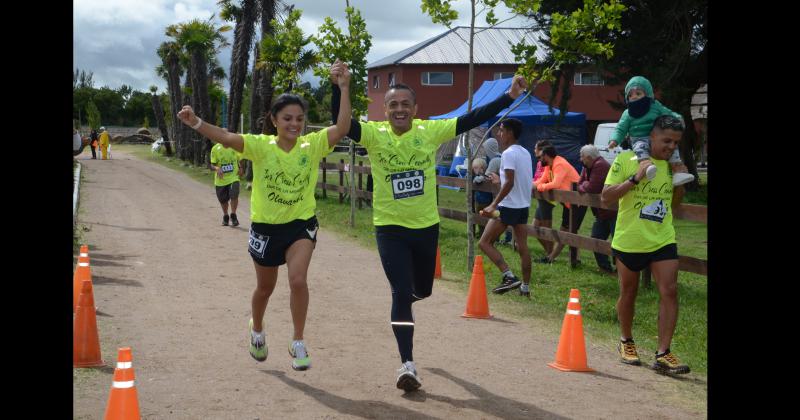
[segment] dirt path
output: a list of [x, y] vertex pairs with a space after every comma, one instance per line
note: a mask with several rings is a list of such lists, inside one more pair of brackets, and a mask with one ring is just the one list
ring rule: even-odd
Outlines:
[[[242, 224], [237, 228], [220, 226], [220, 210], [212, 188], [161, 166], [115, 151], [113, 161], [85, 160], [79, 223], [89, 228], [84, 237], [89, 244], [102, 353], [108, 367], [79, 375], [74, 383], [74, 418], [102, 419], [119, 347], [131, 346], [142, 417], [147, 419], [388, 418], [648, 418], [706, 418], [705, 409], [687, 406], [671, 397], [678, 381], [639, 367], [621, 365], [611, 351], [589, 347], [588, 359], [596, 374], [562, 373], [546, 366], [554, 357], [558, 337], [540, 334], [534, 322], [513, 319], [493, 310], [495, 320], [461, 319], [466, 298], [436, 283], [432, 297], [416, 304], [415, 356], [423, 384], [422, 391], [405, 395], [393, 385], [400, 362], [389, 322], [390, 292], [377, 253], [329, 233], [323, 224], [309, 274], [311, 303], [305, 336], [314, 365], [308, 372], [293, 372], [287, 350], [291, 329], [285, 266], [282, 270], [265, 318], [270, 354], [266, 362], [256, 363], [247, 353], [250, 298], [256, 279], [246, 248], [250, 201], [244, 199], [238, 212]], [[685, 380], [679, 385], [706, 395], [705, 382]]]

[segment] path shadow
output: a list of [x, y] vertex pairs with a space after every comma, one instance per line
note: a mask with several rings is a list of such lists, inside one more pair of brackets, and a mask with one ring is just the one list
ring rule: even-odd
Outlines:
[[100, 276], [92, 276], [92, 281], [94, 285], [118, 285], [134, 287], [144, 287], [142, 283], [136, 280], [118, 279]]
[[458, 408], [465, 408], [483, 412], [487, 414], [506, 419], [569, 419], [567, 418], [540, 408], [534, 405], [513, 400], [488, 391], [484, 388], [459, 378], [440, 368], [423, 368], [432, 373], [446, 378], [459, 385], [476, 397], [472, 399], [455, 399], [450, 397], [426, 393], [426, 398], [446, 403]]
[[630, 382], [630, 379], [625, 378], [616, 376], [595, 370], [596, 371], [588, 372], [583, 372], [589, 375], [595, 376], [612, 379], [621, 381], [625, 381]]
[[286, 376], [284, 372], [273, 370], [261, 370], [265, 373], [273, 376], [290, 386], [317, 400], [320, 403], [340, 413], [357, 417], [373, 419], [378, 418], [421, 419], [438, 419], [434, 417], [382, 401], [370, 400], [355, 400], [342, 397], [304, 383]]
[[108, 266], [125, 267], [130, 266], [127, 264], [121, 264], [113, 261], [105, 260], [95, 260], [90, 258], [90, 266]]
[[95, 259], [109, 259], [113, 260], [120, 259], [126, 259], [134, 257], [139, 257], [136, 255], [115, 255], [109, 254], [95, 253], [90, 250], [89, 254], [90, 260], [91, 261]]
[[[142, 228], [135, 227], [131, 227], [115, 225], [100, 223], [89, 223], [87, 224], [105, 226], [119, 228], [128, 231], [162, 231], [163, 229], [150, 228], [140, 227]], [[91, 258], [91, 253], [90, 256]]]
[[707, 380], [693, 376], [687, 376], [684, 374], [670, 374], [658, 371], [648, 366], [647, 368], [652, 370], [658, 374], [663, 376], [683, 382], [690, 383], [703, 386], [707, 386], [708, 384]]
[[98, 316], [109, 317], [113, 317], [113, 315], [103, 312], [98, 309], [96, 309], [96, 315]]

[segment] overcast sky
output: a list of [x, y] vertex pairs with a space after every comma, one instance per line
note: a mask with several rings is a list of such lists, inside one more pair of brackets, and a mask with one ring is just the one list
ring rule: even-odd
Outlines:
[[[94, 87], [108, 86], [115, 89], [124, 84], [141, 91], [147, 91], [152, 84], [158, 86], [160, 91], [166, 91], [166, 82], [155, 74], [155, 69], [160, 63], [156, 50], [167, 38], [164, 32], [168, 25], [187, 21], [195, 18], [206, 20], [214, 13], [217, 26], [230, 23], [219, 19], [219, 8], [216, 0], [75, 0], [73, 4], [73, 68], [93, 72]], [[421, 12], [419, 0], [350, 0], [350, 5], [360, 10], [372, 39], [372, 46], [367, 56], [368, 64], [446, 31], [447, 27], [431, 23], [430, 17]], [[345, 0], [285, 0], [285, 4], [293, 4], [304, 12], [299, 25], [306, 35], [316, 34], [325, 17], [329, 16], [337, 22], [340, 29], [346, 30]], [[469, 0], [457, 0], [453, 4], [460, 13], [456, 25], [469, 26]], [[225, 47], [218, 58], [227, 75], [230, 68], [231, 47]], [[526, 22], [518, 17], [500, 25], [506, 27], [523, 26]], [[501, 20], [512, 16], [500, 5], [496, 14]], [[482, 15], [476, 22], [476, 26], [486, 26]], [[233, 30], [225, 33], [232, 45]], [[308, 73], [305, 78], [310, 81], [314, 76]], [[227, 79], [224, 84], [228, 88]]]

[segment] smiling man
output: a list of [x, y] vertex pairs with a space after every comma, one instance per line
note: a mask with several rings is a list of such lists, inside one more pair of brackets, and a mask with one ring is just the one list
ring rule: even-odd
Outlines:
[[[381, 260], [392, 291], [391, 326], [397, 341], [402, 365], [398, 372], [396, 387], [409, 392], [421, 386], [412, 353], [414, 326], [412, 304], [431, 295], [439, 231], [439, 218], [436, 197], [436, 182], [435, 163], [436, 151], [441, 144], [485, 122], [509, 106], [528, 87], [525, 78], [515, 75], [508, 91], [490, 103], [457, 118], [441, 120], [416, 120], [417, 107], [415, 93], [410, 87], [402, 84], [392, 85], [385, 95], [384, 102], [386, 121], [361, 122], [352, 120], [348, 137], [363, 145], [369, 153], [374, 184], [373, 220], [376, 230], [376, 239]], [[333, 84], [332, 116], [337, 119], [340, 90]]]
[[[671, 341], [677, 324], [678, 310], [677, 279], [679, 265], [672, 210], [681, 200], [684, 194], [684, 186], [673, 186], [671, 168], [667, 160], [677, 148], [684, 130], [683, 121], [672, 116], [663, 115], [656, 118], [650, 134], [650, 149], [652, 162], [631, 160], [635, 155], [633, 151], [626, 151], [616, 157], [607, 176], [601, 197], [604, 204], [618, 201], [619, 207], [614, 235], [611, 245], [619, 277], [620, 291], [617, 307], [621, 336], [618, 347], [622, 363], [637, 365], [641, 364], [632, 336], [632, 325], [640, 271], [649, 267], [656, 281], [659, 293], [658, 346], [653, 366], [655, 370], [672, 374], [684, 374], [690, 371], [688, 366], [680, 362], [670, 350]], [[646, 178], [646, 169], [652, 164], [659, 168], [651, 181]]]

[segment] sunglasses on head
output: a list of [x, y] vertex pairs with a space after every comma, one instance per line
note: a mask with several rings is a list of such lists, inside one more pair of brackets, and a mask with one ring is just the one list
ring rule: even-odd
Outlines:
[[665, 117], [660, 117], [655, 121], [655, 125], [661, 129], [671, 129], [679, 131], [684, 131], [684, 125], [682, 120], [671, 116], [663, 116]]

